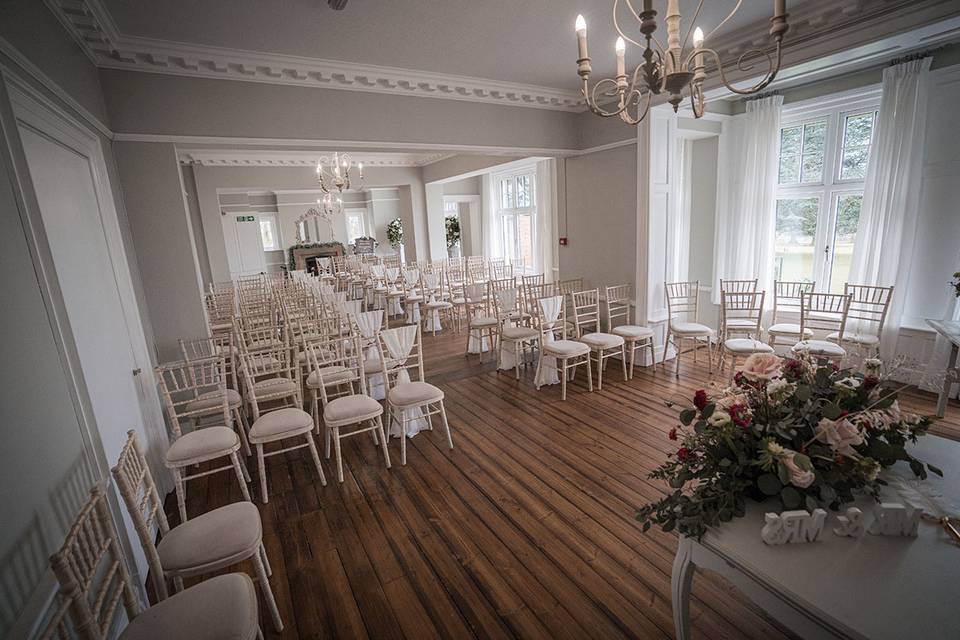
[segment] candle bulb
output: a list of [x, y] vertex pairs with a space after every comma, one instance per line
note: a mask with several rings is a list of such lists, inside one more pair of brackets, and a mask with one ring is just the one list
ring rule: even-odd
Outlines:
[[625, 42], [622, 37], [618, 37], [615, 44], [615, 48], [617, 61], [617, 76], [625, 76]]
[[[693, 65], [695, 74], [702, 75], [702, 70], [704, 66], [704, 53], [695, 53], [693, 60]], [[695, 28], [693, 36], [693, 42], [695, 50], [699, 50], [702, 46], [704, 41], [704, 35], [702, 30], [699, 26]]]
[[774, 17], [782, 16], [786, 14], [786, 0], [774, 0]]
[[586, 31], [586, 26], [585, 21], [582, 15], [578, 15], [575, 24], [575, 29], [578, 40], [578, 59], [584, 59], [589, 57], [588, 55]]

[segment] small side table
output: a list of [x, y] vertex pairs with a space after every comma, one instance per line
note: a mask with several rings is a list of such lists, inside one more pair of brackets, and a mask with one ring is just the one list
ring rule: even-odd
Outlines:
[[926, 323], [939, 334], [951, 342], [951, 349], [947, 364], [944, 383], [939, 395], [937, 406], [937, 417], [944, 417], [950, 391], [953, 384], [960, 382], [960, 363], [958, 363], [958, 354], [960, 354], [960, 322], [955, 321], [926, 319]]

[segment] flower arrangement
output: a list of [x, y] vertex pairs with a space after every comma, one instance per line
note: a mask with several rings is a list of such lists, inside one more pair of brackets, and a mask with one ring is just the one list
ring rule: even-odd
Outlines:
[[953, 279], [951, 280], [951, 284], [954, 289], [955, 295], [956, 297], [960, 298], [960, 271], [953, 273]]
[[446, 216], [445, 221], [446, 243], [448, 248], [451, 248], [459, 244], [461, 239], [461, 231], [459, 217], [455, 216]]
[[386, 231], [388, 242], [395, 248], [403, 243], [404, 233], [402, 221], [399, 216], [388, 223]]
[[669, 438], [681, 444], [677, 451], [649, 477], [666, 481], [672, 491], [662, 499], [639, 509], [637, 517], [646, 532], [653, 524], [699, 538], [708, 528], [744, 515], [747, 499], [777, 498], [785, 509], [814, 509], [821, 506], [834, 510], [855, 499], [855, 492], [877, 497], [884, 482], [879, 471], [899, 461], [906, 461], [915, 475], [925, 479], [928, 470], [942, 476], [942, 471], [911, 456], [905, 446], [927, 432], [932, 419], [900, 410], [895, 386], [882, 373], [879, 359], [866, 359], [864, 372], [838, 368], [824, 360], [816, 361], [807, 357], [785, 358], [772, 354], [753, 354], [735, 375], [732, 385], [714, 394], [702, 389], [696, 392], [692, 407], [681, 410], [678, 426], [669, 431]]

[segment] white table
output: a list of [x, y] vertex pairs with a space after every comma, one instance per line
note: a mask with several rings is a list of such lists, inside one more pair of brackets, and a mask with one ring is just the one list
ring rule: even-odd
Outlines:
[[958, 353], [960, 353], [960, 322], [955, 321], [926, 319], [926, 323], [946, 339], [950, 341], [951, 349], [947, 364], [944, 383], [939, 395], [937, 407], [937, 416], [944, 417], [949, 393], [953, 384], [960, 381], [960, 363], [958, 363]]
[[[851, 638], [875, 640], [917, 638], [960, 638], [960, 596], [956, 595], [960, 577], [960, 548], [939, 525], [922, 521], [917, 539], [874, 536], [868, 533], [861, 540], [835, 536], [836, 514], [830, 511], [820, 542], [769, 546], [760, 541], [760, 532], [765, 511], [779, 511], [773, 503], [749, 504], [745, 515], [708, 532], [700, 542], [682, 536], [673, 567], [672, 586], [674, 621], [678, 640], [691, 639], [689, 615], [690, 586], [697, 566], [719, 572], [768, 613], [803, 638]], [[945, 479], [931, 474], [928, 481], [955, 504], [960, 506], [960, 443], [933, 436], [924, 436], [912, 452], [917, 458], [943, 468]], [[905, 464], [900, 463], [887, 472], [910, 478], [914, 477]], [[874, 504], [872, 499], [856, 504], [866, 511]]]

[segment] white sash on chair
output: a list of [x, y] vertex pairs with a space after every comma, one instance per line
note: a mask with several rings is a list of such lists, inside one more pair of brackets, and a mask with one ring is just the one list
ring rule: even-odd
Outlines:
[[339, 314], [343, 316], [349, 316], [356, 317], [361, 313], [362, 305], [362, 300], [345, 300], [336, 304], [336, 309]]
[[[401, 368], [397, 374], [396, 384], [410, 383], [411, 379], [407, 370], [404, 366], [415, 342], [418, 328], [415, 324], [385, 331], [381, 334], [389, 355], [391, 359], [396, 360]], [[422, 430], [428, 429], [429, 425], [420, 408], [404, 410], [403, 418], [406, 422], [406, 437], [413, 437]], [[393, 419], [388, 428], [388, 437], [401, 437], [401, 424]]]
[[[550, 330], [545, 333], [544, 344], [556, 341], [552, 329], [560, 322], [564, 322], [561, 313], [563, 296], [556, 296], [549, 298], [538, 299], [543, 319], [553, 318], [546, 323]], [[560, 383], [556, 358], [545, 354], [542, 361], [542, 366], [535, 381], [535, 385], [540, 386], [556, 384]]]
[[[361, 312], [354, 317], [362, 337], [367, 340], [373, 339], [382, 328], [383, 316], [383, 310]], [[364, 373], [368, 376], [367, 389], [368, 395], [377, 400], [383, 400], [386, 396], [384, 378], [382, 373], [371, 374], [370, 370]], [[364, 357], [367, 362], [379, 361], [379, 349], [375, 341], [365, 350]]]

